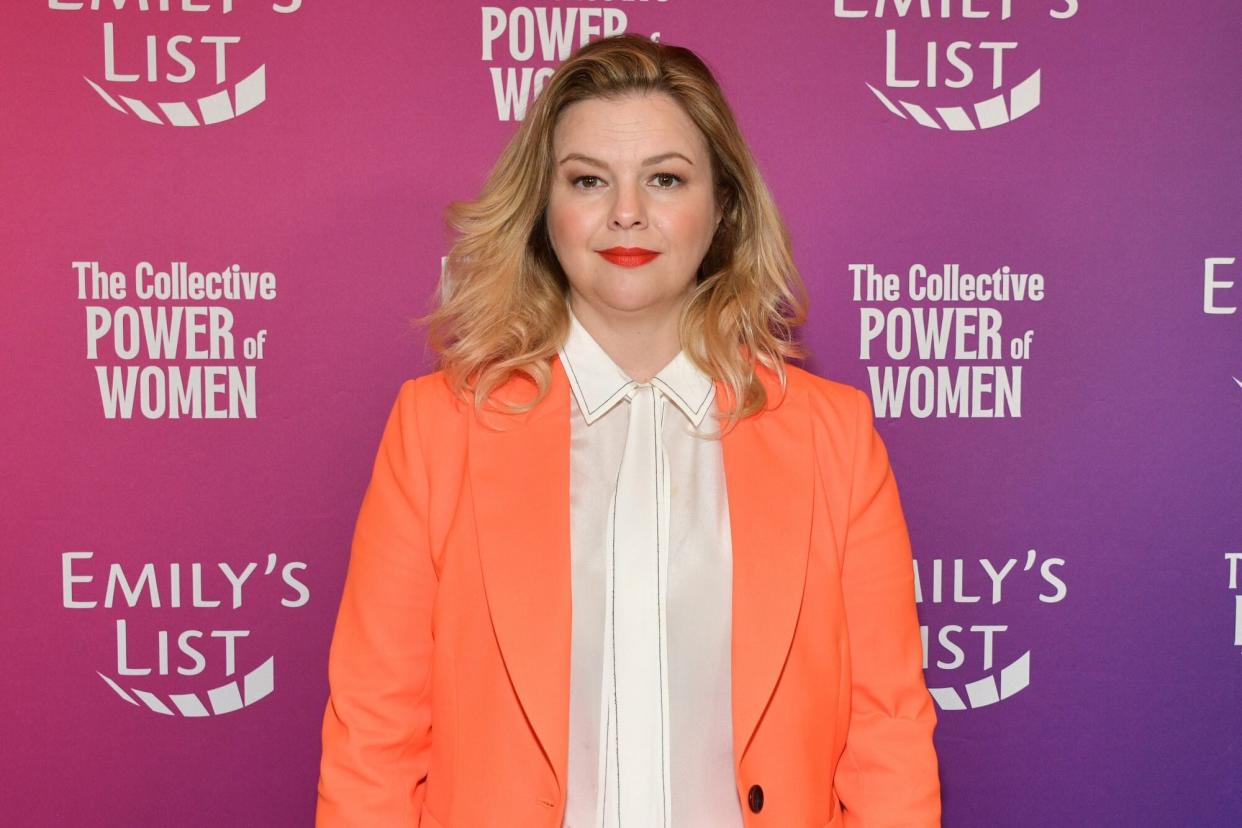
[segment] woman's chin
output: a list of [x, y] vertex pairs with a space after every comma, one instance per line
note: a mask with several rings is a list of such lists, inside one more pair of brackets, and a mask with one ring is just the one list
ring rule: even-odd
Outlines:
[[595, 294], [601, 304], [616, 312], [639, 313], [645, 310], [665, 309], [685, 299], [694, 286], [693, 277], [679, 289], [665, 286], [655, 289], [651, 277], [645, 277], [639, 268], [633, 272], [606, 277], [598, 282]]

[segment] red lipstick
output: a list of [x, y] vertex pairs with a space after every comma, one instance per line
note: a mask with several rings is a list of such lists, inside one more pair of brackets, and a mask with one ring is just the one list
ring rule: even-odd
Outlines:
[[623, 247], [618, 246], [596, 252], [614, 264], [624, 267], [638, 267], [651, 261], [660, 253], [639, 247]]

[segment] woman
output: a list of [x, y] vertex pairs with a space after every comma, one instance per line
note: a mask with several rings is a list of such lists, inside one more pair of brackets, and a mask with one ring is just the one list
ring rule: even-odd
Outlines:
[[934, 707], [924, 684], [910, 545], [895, 482], [865, 394], [784, 362], [802, 354], [788, 334], [805, 319], [805, 296], [783, 224], [712, 74], [692, 52], [632, 35], [601, 39], [578, 50], [551, 76], [475, 202], [453, 207], [452, 223], [461, 236], [449, 255], [440, 306], [427, 319], [440, 370], [403, 384], [388, 420], [358, 520], [330, 657], [317, 821], [319, 825], [530, 826], [934, 826], [940, 814]]

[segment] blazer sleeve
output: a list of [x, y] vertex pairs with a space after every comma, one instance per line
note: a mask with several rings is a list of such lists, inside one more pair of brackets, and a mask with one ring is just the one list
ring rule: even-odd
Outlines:
[[938, 761], [932, 741], [937, 718], [922, 670], [922, 645], [914, 591], [912, 551], [898, 490], [884, 443], [874, 425], [871, 403], [863, 392], [854, 389], [857, 414], [842, 578], [852, 675], [851, 716], [844, 751], [838, 763], [834, 784], [842, 804], [845, 828], [939, 828], [941, 813]]
[[420, 441], [415, 402], [416, 380], [407, 380], [401, 387], [387, 420], [354, 529], [348, 568], [328, 658], [329, 697], [322, 722], [322, 748], [316, 817], [317, 828], [340, 826], [418, 826], [430, 760], [432, 730], [429, 680], [433, 649], [432, 614], [438, 579], [431, 559], [428, 529], [429, 482]]

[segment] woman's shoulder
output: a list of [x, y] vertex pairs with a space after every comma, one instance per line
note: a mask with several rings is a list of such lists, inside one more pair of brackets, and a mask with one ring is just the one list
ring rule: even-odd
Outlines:
[[437, 370], [408, 378], [403, 381], [400, 387], [400, 394], [408, 395], [419, 400], [421, 405], [440, 405], [451, 404], [455, 399], [447, 378], [447, 373], [443, 370]]
[[805, 398], [813, 413], [835, 425], [855, 425], [858, 417], [870, 411], [870, 401], [865, 392], [855, 386], [819, 375], [797, 365], [785, 363], [789, 388]]
[[423, 435], [434, 435], [445, 437], [457, 426], [466, 404], [454, 394], [443, 369], [405, 378], [399, 385], [394, 404], [394, 414], [406, 429], [412, 429]]
[[851, 480], [861, 467], [878, 468], [887, 464], [887, 454], [876, 430], [872, 402], [866, 392], [852, 385], [817, 375], [794, 365], [788, 372], [790, 385], [802, 388], [809, 409], [814, 450], [821, 469], [828, 471], [827, 480]]

